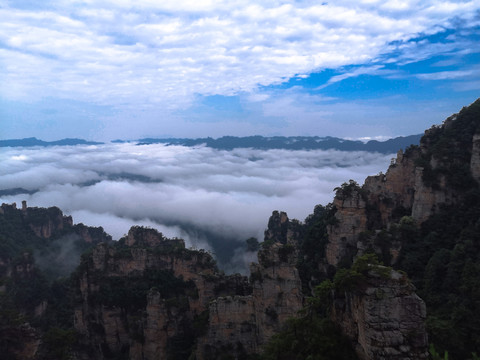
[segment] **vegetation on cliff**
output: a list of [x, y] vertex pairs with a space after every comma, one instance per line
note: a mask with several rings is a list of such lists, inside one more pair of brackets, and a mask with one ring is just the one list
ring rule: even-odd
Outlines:
[[[413, 292], [412, 283], [426, 303], [428, 316], [426, 322], [433, 359], [447, 353], [451, 360], [477, 359], [480, 352], [480, 220], [480, 148], [472, 145], [480, 132], [480, 99], [473, 104], [426, 132], [419, 147], [409, 147], [401, 159], [414, 164], [408, 189], [412, 194], [419, 190], [436, 201], [422, 208], [425, 214], [414, 214], [411, 204], [401, 204], [402, 193], [388, 198], [390, 188], [379, 194], [350, 180], [336, 189], [335, 205], [318, 205], [303, 223], [288, 219], [286, 213], [275, 211], [269, 221], [264, 243], [260, 244], [253, 238], [247, 240], [248, 251], [259, 251], [259, 264], [252, 266], [250, 282], [240, 275], [226, 276], [218, 271], [213, 257], [208, 252], [188, 250], [181, 239], [167, 239], [153, 229], [133, 227], [130, 234], [113, 245], [103, 244], [93, 249], [95, 244], [111, 240], [102, 229], [76, 225], [57, 208], [41, 209], [2, 205], [0, 213], [0, 351], [2, 358], [13, 359], [25, 357], [21, 352], [26, 343], [37, 345], [36, 359], [66, 359], [76, 353], [99, 358], [128, 358], [130, 349], [155, 353], [161, 345], [168, 358], [186, 359], [194, 356], [202, 338], [214, 358], [271, 359], [352, 359], [356, 356], [350, 342], [339, 333], [338, 318], [348, 316], [349, 301], [359, 294], [373, 301], [384, 300], [385, 292], [375, 289], [375, 281], [398, 285], [395, 290], [417, 308], [422, 325], [425, 318], [424, 305]], [[342, 246], [348, 247], [333, 265], [327, 258], [329, 235], [338, 226], [342, 203], [347, 204], [343, 219], [362, 214], [361, 231], [355, 232], [356, 223], [347, 223], [350, 232], [337, 234]], [[294, 318], [284, 322], [283, 329], [266, 344], [250, 339], [260, 326], [277, 331], [281, 326], [279, 309], [291, 307], [293, 298], [300, 309], [304, 298], [306, 307]], [[212, 319], [225, 319], [210, 311], [221, 309], [237, 310], [238, 321], [212, 325]], [[245, 320], [241, 316], [259, 293], [263, 296], [252, 308], [264, 306]], [[77, 260], [84, 251], [80, 264], [71, 277], [72, 265], [64, 257]], [[422, 334], [412, 334], [407, 339], [404, 353]], [[377, 184], [380, 189], [387, 177], [380, 173]], [[148, 343], [165, 335], [162, 345]], [[223, 342], [216, 332], [222, 332], [229, 342]], [[231, 333], [242, 337], [241, 341], [229, 338]], [[74, 310], [78, 328], [72, 327]], [[210, 344], [208, 335], [217, 340]], [[261, 341], [271, 337], [271, 331]], [[332, 314], [342, 307], [340, 314]]]
[[[411, 209], [402, 208], [401, 216], [392, 216], [396, 221], [383, 228], [376, 228], [379, 222], [370, 221], [368, 231], [358, 234], [358, 241], [364, 245], [363, 252], [375, 252], [383, 262], [406, 272], [427, 305], [427, 326], [430, 343], [434, 344], [435, 354], [448, 352], [450, 359], [473, 359], [480, 351], [480, 281], [478, 276], [480, 269], [480, 188], [472, 173], [472, 144], [475, 134], [480, 133], [480, 100], [446, 120], [442, 126], [434, 126], [422, 137], [420, 148], [414, 146], [406, 150], [405, 157], [412, 157], [416, 165], [423, 168], [423, 183], [432, 190], [452, 193], [454, 198], [447, 203], [438, 203], [426, 221], [419, 224], [411, 217]], [[302, 255], [299, 266], [305, 290], [309, 291], [319, 278], [323, 276], [332, 280], [331, 287], [356, 285], [362, 278], [346, 261], [335, 270], [330, 267], [318, 267], [325, 255], [325, 245], [328, 241], [327, 225], [334, 222], [332, 205], [328, 205], [330, 212], [320, 206], [304, 221], [307, 228], [305, 237], [300, 242]], [[348, 198], [353, 190], [358, 190], [358, 186], [351, 182], [336, 188], [337, 198]], [[396, 259], [392, 258], [394, 244], [399, 244], [400, 253]], [[367, 212], [374, 213], [379, 210], [367, 202]], [[328, 280], [322, 286], [329, 285]]]
[[428, 311], [427, 326], [430, 340], [440, 352], [448, 351], [451, 359], [468, 359], [480, 353], [480, 282], [478, 275], [480, 271], [480, 188], [471, 171], [472, 143], [474, 135], [480, 131], [480, 99], [446, 120], [443, 126], [434, 127], [427, 131], [421, 142], [422, 154], [418, 163], [425, 165], [423, 180], [435, 190], [441, 182], [441, 177], [445, 176], [447, 189], [455, 193], [456, 198], [453, 203], [443, 205], [425, 221], [419, 225], [412, 221], [401, 223], [397, 226], [391, 227], [390, 234], [400, 239], [403, 245], [399, 261], [395, 266], [406, 271], [418, 290], [419, 295], [426, 301]]
[[[29, 208], [17, 209], [15, 205], [3, 204], [0, 213], [0, 296], [0, 352], [5, 359], [16, 359], [25, 356], [22, 352], [28, 343], [36, 344], [40, 340], [41, 344], [36, 359], [67, 359], [75, 341], [76, 333], [73, 327], [72, 285], [70, 275], [79, 262], [80, 254], [101, 241], [111, 239], [102, 229], [87, 227], [82, 224], [73, 225], [70, 218], [64, 217], [59, 208]], [[88, 234], [88, 243], [81, 235]]]

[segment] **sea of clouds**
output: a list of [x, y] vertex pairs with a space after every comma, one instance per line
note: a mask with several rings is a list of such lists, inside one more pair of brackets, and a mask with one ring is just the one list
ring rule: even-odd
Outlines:
[[[217, 255], [220, 267], [227, 272], [236, 271], [246, 272], [246, 262], [252, 260], [252, 254], [244, 254], [245, 239], [254, 236], [261, 242], [269, 217], [273, 210], [286, 211], [290, 218], [304, 219], [317, 204], [325, 205], [333, 200], [333, 188], [352, 178], [362, 184], [366, 176], [387, 170], [392, 155], [365, 152], [264, 150], [247, 149], [217, 150], [206, 147], [167, 146], [162, 144], [140, 145], [127, 143], [89, 146], [65, 146], [42, 148], [4, 148], [0, 153], [2, 168], [0, 176], [1, 203], [28, 201], [28, 206], [48, 207], [57, 205], [65, 214], [72, 215], [75, 223], [81, 222], [91, 226], [102, 226], [115, 240], [126, 234], [131, 226], [137, 224], [156, 228], [166, 236], [185, 238], [188, 247], [205, 248]], [[15, 195], [8, 195], [8, 189], [17, 189]]]

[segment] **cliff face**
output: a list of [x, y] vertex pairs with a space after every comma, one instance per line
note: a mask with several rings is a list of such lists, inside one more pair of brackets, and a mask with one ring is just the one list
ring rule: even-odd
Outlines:
[[472, 175], [476, 181], [480, 183], [480, 134], [476, 134], [473, 136], [472, 143], [473, 143], [472, 150], [472, 154], [470, 163], [470, 167]]
[[[279, 332], [291, 317], [300, 317], [299, 312], [317, 283], [328, 284], [329, 308], [317, 307], [315, 316], [328, 316], [351, 341], [360, 359], [426, 359], [428, 341], [425, 327], [426, 309], [425, 302], [416, 295], [414, 287], [403, 273], [370, 263], [360, 272], [356, 272], [354, 260], [368, 259], [368, 254], [375, 253], [388, 265], [401, 267], [406, 264], [416, 271], [427, 290], [434, 294], [431, 299], [440, 309], [434, 322], [441, 339], [450, 321], [469, 322], [462, 335], [475, 328], [467, 317], [457, 319], [441, 318], [448, 312], [437, 303], [461, 296], [463, 302], [446, 304], [457, 306], [458, 314], [465, 314], [470, 305], [478, 313], [473, 284], [480, 267], [478, 252], [480, 182], [480, 111], [467, 109], [426, 132], [420, 146], [398, 152], [386, 173], [368, 177], [362, 187], [352, 181], [337, 188], [333, 204], [315, 208], [315, 212], [303, 223], [289, 219], [286, 213], [274, 211], [269, 220], [264, 240], [258, 253], [258, 262], [251, 265], [250, 279], [240, 275], [225, 275], [218, 270], [211, 255], [204, 251], [188, 250], [182, 239], [167, 239], [155, 230], [133, 226], [126, 237], [115, 243], [99, 228], [76, 225], [57, 208], [39, 209], [3, 204], [0, 208], [0, 219], [3, 225], [22, 224], [21, 239], [7, 238], [13, 249], [17, 243], [29, 245], [32, 241], [55, 242], [72, 232], [88, 247], [103, 240], [84, 257], [72, 278], [75, 284], [75, 328], [81, 335], [82, 350], [75, 353], [77, 359], [127, 358], [143, 360], [163, 358], [172, 359], [243, 359], [262, 352], [273, 335]], [[31, 255], [19, 252], [14, 262], [10, 254], [0, 254], [0, 275], [14, 279], [29, 289], [37, 272]], [[16, 357], [37, 359], [38, 348], [42, 346], [41, 334], [25, 324], [0, 329], [8, 336], [22, 336], [24, 352], [13, 352]], [[461, 229], [447, 228], [455, 237], [428, 231], [449, 221], [456, 210], [460, 210]], [[44, 316], [50, 305], [43, 298], [37, 298], [28, 311], [33, 319]], [[466, 359], [475, 345], [460, 353]], [[416, 240], [429, 236], [425, 244], [417, 244]], [[1, 292], [9, 291], [10, 284], [0, 287]], [[414, 259], [405, 259], [405, 248]], [[434, 256], [429, 253], [431, 247], [439, 251]], [[0, 227], [0, 236], [10, 235]], [[449, 285], [438, 284], [438, 276]], [[474, 331], [471, 343], [478, 344]], [[341, 278], [350, 271], [351, 278]], [[444, 212], [449, 206], [453, 212]]]
[[[419, 272], [410, 274], [423, 280], [423, 267], [433, 266], [428, 262], [437, 250], [438, 255], [460, 249], [476, 242], [475, 230], [479, 220], [474, 209], [470, 215], [466, 206], [476, 198], [480, 181], [480, 120], [479, 115], [480, 99], [474, 104], [446, 120], [442, 126], [435, 126], [426, 131], [419, 147], [411, 147], [404, 152], [399, 151], [386, 173], [368, 177], [362, 187], [354, 183], [344, 184], [338, 189], [333, 203], [336, 212], [333, 224], [328, 226], [328, 240], [325, 257], [327, 264], [335, 267], [347, 265], [365, 253], [374, 252], [387, 263], [393, 265], [409, 265], [409, 269]], [[418, 359], [427, 358], [427, 337], [424, 323], [426, 318], [425, 304], [414, 292], [414, 288], [407, 282], [402, 282], [402, 276], [394, 271], [391, 278], [385, 279], [370, 276], [363, 287], [335, 296], [332, 317], [356, 347], [357, 353], [361, 359]], [[462, 232], [462, 228], [448, 227], [450, 234], [440, 234], [434, 230], [440, 227], [437, 219], [451, 222], [457, 208], [469, 217], [462, 222], [471, 230]], [[431, 270], [425, 275], [428, 282], [435, 282], [431, 278], [435, 272]], [[476, 261], [476, 256], [472, 252], [470, 262]], [[448, 209], [452, 210], [450, 218], [446, 217]], [[409, 255], [401, 255], [406, 247]], [[406, 256], [417, 256], [413, 261]], [[462, 353], [462, 349], [456, 349], [457, 353]]]
[[[186, 250], [182, 240], [168, 240], [155, 230], [135, 227], [130, 230], [124, 246], [113, 247], [103, 243], [96, 247], [90, 257], [84, 259], [83, 266], [78, 273], [79, 289], [78, 305], [75, 311], [75, 328], [87, 337], [90, 348], [94, 350], [93, 358], [102, 358], [122, 354], [129, 354], [130, 359], [152, 359], [161, 354], [167, 355], [167, 347], [172, 345], [168, 342], [176, 337], [183, 341], [188, 341], [188, 332], [193, 331], [192, 325], [194, 317], [204, 311], [215, 292], [216, 269], [212, 258], [207, 252]], [[189, 343], [186, 350], [193, 345]]]
[[[272, 245], [259, 252], [260, 264], [252, 264], [252, 282], [239, 275], [224, 276], [219, 273], [211, 256], [207, 252], [187, 250], [182, 240], [168, 240], [153, 229], [133, 227], [121, 246], [98, 245], [90, 256], [84, 259], [77, 275], [79, 289], [75, 314], [75, 325], [77, 330], [85, 335], [87, 348], [92, 349], [91, 357], [101, 359], [126, 353], [130, 359], [149, 359], [169, 357], [186, 358], [194, 352], [198, 359], [216, 359], [227, 353], [239, 356], [258, 352], [261, 347], [281, 326], [286, 319], [295, 315], [302, 305], [301, 282], [295, 265], [296, 257], [293, 245], [279, 243], [273, 239]], [[125, 294], [114, 286], [127, 286], [126, 292], [138, 292], [138, 298], [124, 301]]]
[[[296, 316], [303, 304], [303, 296], [301, 292], [301, 282], [296, 265], [296, 255], [294, 246], [276, 241], [260, 250], [258, 256], [260, 262], [251, 264], [251, 275], [250, 280], [253, 288], [251, 295], [245, 296], [222, 297], [214, 300], [209, 307], [210, 318], [208, 332], [200, 341], [199, 351], [196, 356], [200, 359], [213, 359], [218, 357], [227, 349], [232, 349], [236, 357], [246, 354], [258, 353], [271, 336], [280, 330], [287, 319]], [[284, 224], [288, 231], [288, 218], [284, 212], [283, 217], [277, 224]], [[271, 219], [276, 220], [278, 213], [274, 213]], [[273, 231], [275, 227], [270, 226], [269, 230]]]
[[365, 207], [366, 203], [359, 191], [354, 190], [350, 193], [336, 196], [333, 203], [336, 208], [335, 218], [336, 220], [335, 225], [328, 226], [328, 233], [329, 241], [326, 247], [326, 260], [329, 265], [337, 266], [339, 262], [346, 258], [350, 258], [356, 253], [356, 243], [359, 234], [367, 229], [367, 216]]
[[[373, 243], [365, 243], [365, 234], [378, 232], [390, 228], [392, 224], [398, 223], [403, 216], [410, 216], [418, 226], [445, 206], [454, 205], [460, 201], [462, 192], [452, 184], [455, 170], [452, 165], [461, 166], [462, 160], [468, 164], [468, 168], [456, 176], [464, 178], [456, 181], [460, 182], [470, 177], [478, 183], [480, 179], [480, 133], [460, 144], [441, 144], [447, 148], [458, 146], [464, 149], [463, 159], [454, 155], [442, 156], [440, 151], [434, 151], [440, 146], [432, 143], [432, 138], [438, 137], [437, 133], [444, 129], [449, 129], [456, 118], [448, 118], [442, 127], [435, 127], [426, 131], [420, 147], [412, 147], [406, 152], [399, 151], [386, 173], [367, 177], [362, 187], [357, 187], [350, 191], [337, 192], [333, 202], [336, 209], [336, 222], [328, 228], [329, 241], [326, 247], [326, 262], [336, 267], [341, 261], [351, 261], [356, 255], [361, 255], [367, 247], [373, 247], [378, 253], [382, 251]], [[394, 264], [400, 252], [402, 244], [393, 241], [388, 248]]]
[[[107, 242], [112, 240], [110, 236], [105, 233], [102, 228], [89, 227], [82, 224], [73, 224], [73, 220], [71, 216], [67, 216], [57, 207], [44, 208], [32, 207], [28, 207], [26, 201], [22, 201], [22, 209], [17, 209], [16, 203], [10, 204], [2, 204], [0, 207], [0, 215], [12, 224], [17, 224], [14, 226], [21, 226], [24, 233], [33, 239], [35, 237], [46, 240], [60, 237], [64, 235], [73, 234], [78, 235], [84, 242], [89, 243]], [[30, 230], [33, 233], [29, 234]]]
[[[136, 227], [131, 229], [123, 244], [112, 246], [100, 243], [84, 261], [78, 275], [79, 290], [75, 315], [75, 328], [86, 337], [86, 348], [91, 349], [90, 358], [102, 359], [122, 355], [131, 359], [186, 358], [195, 354], [196, 359], [219, 359], [226, 356], [241, 358], [262, 352], [263, 347], [274, 334], [280, 331], [288, 318], [295, 317], [304, 304], [301, 280], [296, 266], [299, 260], [299, 247], [297, 242], [302, 233], [300, 223], [289, 220], [285, 213], [274, 212], [270, 219], [265, 242], [258, 254], [259, 263], [252, 263], [250, 281], [239, 275], [226, 276], [219, 274], [210, 255], [204, 252], [186, 250], [181, 240], [168, 240], [155, 230]], [[371, 277], [363, 287], [335, 299], [331, 317], [356, 346], [361, 359], [383, 359], [395, 355], [392, 359], [424, 358], [426, 353], [425, 304], [415, 295], [412, 286], [396, 271], [389, 279]], [[129, 293], [138, 293], [139, 298], [122, 299]], [[126, 286], [125, 292], [115, 293]], [[359, 203], [345, 202], [352, 206]], [[164, 284], [174, 284], [173, 288]]]
[[425, 327], [426, 313], [425, 303], [415, 294], [414, 288], [403, 274], [393, 271], [387, 276], [381, 276], [371, 270], [363, 284], [354, 290], [336, 295], [331, 315], [335, 323], [339, 324], [342, 332], [350, 338], [360, 359], [365, 360], [370, 359], [387, 360], [428, 359], [428, 341]]
[[[187, 358], [193, 354], [199, 359], [217, 359], [227, 355], [239, 358], [260, 352], [271, 337], [280, 330], [287, 319], [298, 314], [304, 303], [302, 284], [297, 267], [302, 258], [301, 243], [306, 230], [302, 223], [289, 219], [286, 213], [274, 211], [269, 221], [264, 243], [258, 253], [258, 263], [252, 264], [250, 281], [240, 276], [224, 276], [218, 272], [210, 255], [204, 252], [186, 250], [182, 240], [168, 240], [154, 230], [135, 227], [130, 230], [127, 237], [115, 246], [100, 243], [89, 257], [84, 259], [83, 266], [78, 273], [79, 299], [75, 314], [76, 329], [85, 335], [87, 348], [92, 349], [90, 357], [100, 359], [123, 354], [131, 359], [151, 359], [159, 357]], [[335, 297], [331, 318], [350, 339], [361, 359], [390, 359], [427, 358], [427, 344], [425, 325], [425, 304], [415, 293], [411, 284], [395, 271], [388, 279], [370, 276], [363, 286]], [[411, 212], [426, 191], [418, 191], [421, 172], [414, 163], [419, 150], [411, 154], [399, 153], [386, 174], [368, 178], [363, 188], [351, 182], [339, 188], [333, 204], [336, 209], [332, 222], [327, 226], [328, 240], [325, 250], [325, 258], [321, 262], [335, 268], [370, 250], [368, 246], [376, 246], [362, 235], [373, 229], [385, 227]], [[121, 294], [116, 295], [114, 285], [127, 287], [127, 291], [140, 293], [135, 306], [122, 301]], [[175, 291], [157, 282], [161, 278], [177, 285]], [[392, 254], [401, 250], [401, 243], [391, 242], [389, 250]], [[129, 288], [135, 282], [145, 286]]]
[[47, 352], [44, 336], [48, 325], [53, 321], [57, 327], [59, 323], [55, 318], [56, 306], [62, 302], [63, 310], [67, 307], [65, 299], [54, 298], [53, 294], [62, 293], [63, 280], [59, 280], [52, 292], [50, 281], [57, 280], [62, 276], [68, 276], [75, 267], [79, 254], [98, 242], [112, 240], [101, 228], [92, 228], [82, 224], [74, 225], [71, 216], [64, 216], [61, 210], [55, 207], [47, 208], [28, 207], [24, 200], [20, 209], [14, 204], [2, 204], [0, 208], [0, 280], [1, 284], [0, 289], [0, 333], [3, 340], [0, 350], [5, 358], [24, 359], [37, 359]]

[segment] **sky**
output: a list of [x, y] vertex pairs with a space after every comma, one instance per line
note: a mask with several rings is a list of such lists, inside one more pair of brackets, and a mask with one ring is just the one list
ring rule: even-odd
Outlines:
[[240, 271], [246, 273], [250, 262], [256, 259], [254, 254], [245, 251], [245, 240], [255, 236], [260, 242], [273, 210], [286, 211], [289, 217], [303, 221], [318, 203], [325, 205], [333, 200], [333, 189], [351, 178], [362, 184], [366, 176], [387, 170], [392, 155], [373, 153], [312, 150], [308, 151], [237, 149], [229, 151], [200, 147], [167, 146], [162, 144], [144, 145], [107, 143], [103, 145], [85, 146], [58, 146], [43, 148], [3, 148], [0, 154], [2, 169], [0, 173], [0, 203], [17, 203], [19, 208], [24, 199], [30, 207], [44, 207], [57, 206], [76, 223], [83, 223], [90, 226], [101, 226], [117, 241], [134, 225], [148, 226], [159, 230], [166, 236], [184, 238], [188, 247], [211, 250], [219, 260], [219, 267], [228, 272]]
[[383, 138], [420, 133], [477, 99], [480, 93], [480, 0], [390, 0], [283, 1], [141, 0], [54, 0], [48, 1], [0, 0], [0, 140], [35, 136], [45, 141], [73, 137], [102, 141], [151, 137], [207, 137], [261, 135], [312, 135], [351, 138]]

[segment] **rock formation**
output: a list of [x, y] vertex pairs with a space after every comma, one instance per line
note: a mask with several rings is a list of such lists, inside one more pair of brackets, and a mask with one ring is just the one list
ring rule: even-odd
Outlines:
[[[1, 217], [24, 225], [27, 233], [35, 238], [50, 241], [72, 231], [87, 244], [96, 246], [83, 256], [80, 265], [71, 277], [75, 287], [74, 324], [82, 350], [76, 350], [75, 357], [81, 359], [125, 358], [143, 360], [163, 358], [208, 360], [226, 358], [243, 359], [262, 352], [272, 336], [281, 331], [288, 318], [297, 317], [316, 284], [326, 279], [329, 309], [320, 310], [336, 324], [352, 343], [359, 358], [363, 360], [404, 359], [427, 359], [426, 306], [405, 274], [371, 262], [359, 273], [355, 268], [357, 261], [376, 253], [387, 265], [402, 265], [402, 251], [413, 243], [405, 229], [418, 231], [418, 225], [426, 225], [445, 208], [465, 203], [468, 193], [477, 196], [480, 177], [480, 132], [478, 110], [465, 110], [426, 131], [420, 145], [398, 152], [386, 173], [368, 177], [362, 187], [352, 181], [337, 188], [333, 203], [325, 207], [318, 207], [305, 224], [289, 219], [286, 213], [273, 211], [258, 254], [258, 262], [250, 265], [250, 278], [239, 275], [226, 275], [217, 269], [214, 259], [208, 252], [187, 249], [183, 240], [166, 238], [154, 229], [134, 226], [119, 242], [113, 242], [102, 230], [75, 224], [57, 208], [44, 209], [30, 208], [24, 202], [20, 211], [15, 204], [0, 206]], [[442, 269], [442, 261], [451, 254], [456, 256], [475, 246], [474, 235], [479, 223], [474, 214], [458, 246], [454, 238], [455, 253], [449, 253], [450, 239], [443, 239], [436, 262], [429, 264], [431, 283], [435, 285], [435, 269]], [[36, 268], [27, 253], [14, 260], [4, 256], [0, 258], [1, 275], [23, 279], [33, 276]], [[25, 325], [7, 328], [7, 333], [24, 334], [25, 351], [14, 356], [34, 359], [41, 343], [39, 333]], [[470, 259], [469, 269], [459, 260], [453, 270], [469, 281], [475, 281], [475, 259]], [[43, 317], [50, 304], [39, 298], [31, 312], [35, 317]], [[349, 286], [341, 286], [341, 274], [351, 276]], [[441, 236], [434, 233], [424, 252]], [[425, 264], [431, 258], [425, 255]]]
[[370, 271], [364, 282], [356, 289], [336, 295], [331, 318], [340, 326], [342, 332], [350, 338], [360, 359], [365, 360], [370, 359], [389, 360], [428, 359], [428, 341], [425, 327], [426, 313], [425, 303], [415, 294], [414, 288], [404, 274], [394, 271], [387, 275], [380, 275], [374, 271]]
[[[186, 249], [182, 240], [165, 238], [155, 230], [138, 227], [133, 227], [125, 239], [115, 246], [100, 243], [88, 258], [84, 258], [82, 265], [77, 273], [79, 288], [75, 319], [76, 329], [86, 337], [88, 348], [94, 349], [90, 356], [100, 359], [124, 353], [131, 359], [150, 359], [171, 356], [189, 356], [181, 351], [195, 353], [198, 359], [213, 359], [227, 353], [239, 356], [258, 352], [268, 339], [279, 330], [286, 319], [295, 315], [302, 306], [301, 282], [296, 267], [296, 257], [293, 245], [279, 243], [272, 238], [272, 244], [259, 252], [260, 264], [252, 264], [252, 282], [239, 275], [226, 276], [219, 273], [210, 254], [205, 252]], [[126, 291], [140, 293], [136, 305], [123, 301], [121, 290], [114, 289], [113, 284], [128, 286]], [[175, 283], [175, 290], [164, 285], [160, 281]], [[136, 286], [134, 282], [145, 283], [145, 286]], [[183, 344], [180, 349], [175, 343]]]
[[342, 194], [338, 193], [333, 203], [337, 210], [335, 214], [336, 223], [328, 228], [329, 241], [326, 247], [326, 260], [329, 265], [337, 266], [339, 262], [346, 258], [351, 258], [355, 252], [355, 250], [358, 234], [367, 229], [367, 216], [365, 208], [366, 204], [359, 189], [353, 189], [347, 194]]
[[480, 183], [480, 134], [475, 134], [473, 137], [472, 155], [470, 163], [470, 167], [472, 175], [476, 181]]
[[[0, 255], [0, 331], [2, 357], [18, 359], [38, 359], [44, 342], [42, 338], [43, 332], [37, 325], [44, 323], [46, 317], [56, 311], [48, 298], [48, 279], [56, 279], [60, 276], [68, 276], [73, 269], [81, 252], [102, 241], [111, 241], [111, 237], [105, 233], [102, 228], [92, 228], [82, 224], [74, 225], [71, 216], [66, 216], [56, 207], [46, 209], [28, 207], [26, 201], [22, 201], [22, 209], [17, 209], [16, 204], [2, 204], [0, 208], [0, 240], [1, 244]], [[66, 260], [54, 252], [62, 247], [65, 243], [64, 252]]]
[[[287, 319], [297, 315], [303, 304], [303, 296], [301, 292], [301, 281], [296, 268], [296, 259], [294, 247], [288, 244], [275, 242], [270, 246], [261, 249], [258, 254], [259, 262], [251, 264], [251, 283], [253, 287], [251, 295], [245, 296], [232, 296], [218, 298], [212, 301], [209, 308], [210, 319], [207, 335], [200, 340], [198, 359], [204, 359], [218, 358], [223, 349], [232, 349], [235, 355], [258, 353], [273, 334], [279, 331]], [[277, 213], [274, 213], [271, 219], [276, 217]], [[284, 218], [285, 223], [289, 218]]]

